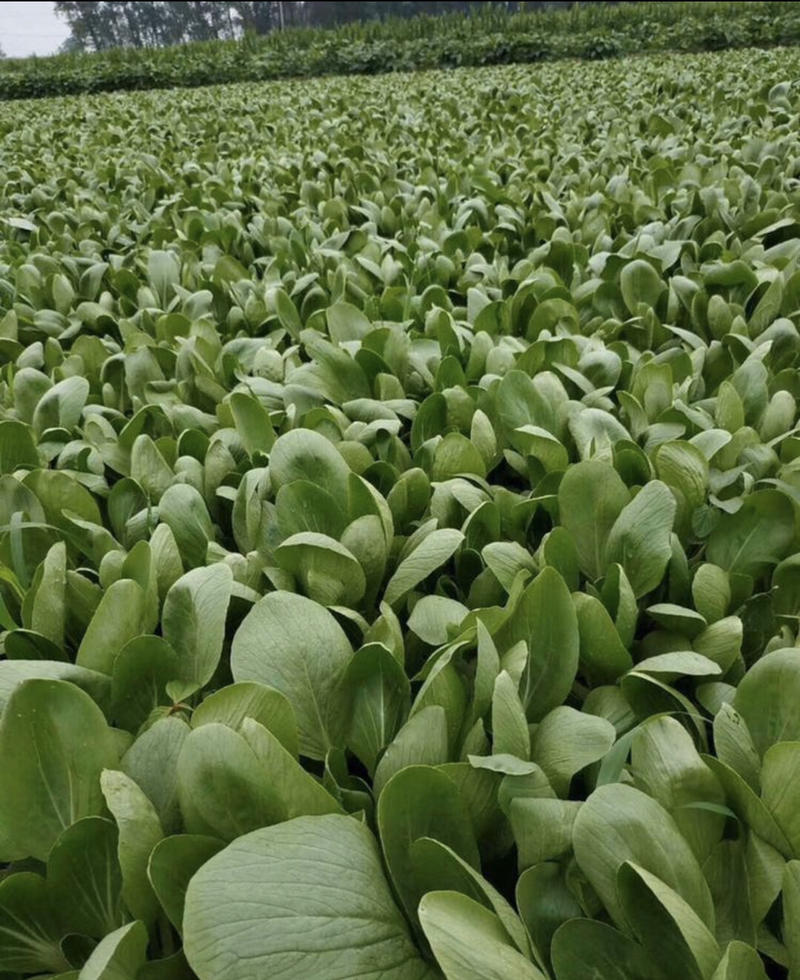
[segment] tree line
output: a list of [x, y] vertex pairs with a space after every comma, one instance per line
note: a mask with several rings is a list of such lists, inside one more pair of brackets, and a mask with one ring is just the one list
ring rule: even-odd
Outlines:
[[[69, 24], [71, 33], [63, 48], [68, 51], [87, 51], [123, 47], [151, 48], [196, 41], [239, 38], [248, 33], [262, 34], [295, 27], [327, 27], [358, 20], [374, 20], [389, 17], [408, 17], [420, 14], [436, 15], [456, 11], [467, 12], [487, 4], [458, 0], [398, 0], [394, 2], [328, 2], [277, 2], [273, 0], [240, 0], [236, 2], [216, 2], [212, 0], [157, 0], [150, 2], [135, 0], [61, 0], [55, 3], [55, 12]], [[522, 9], [571, 6], [567, 3], [494, 2], [490, 6], [506, 8], [510, 12]]]

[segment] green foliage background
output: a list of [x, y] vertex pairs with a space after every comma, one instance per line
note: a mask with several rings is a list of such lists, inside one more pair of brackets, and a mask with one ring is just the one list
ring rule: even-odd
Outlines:
[[335, 74], [368, 74], [438, 68], [538, 62], [570, 58], [595, 60], [627, 54], [666, 51], [697, 51], [793, 45], [800, 41], [800, 13], [795, 3], [785, 0], [765, 2], [709, 2], [624, 3], [614, 6], [598, 3], [579, 4], [567, 11], [507, 13], [497, 3], [468, 16], [462, 14], [352, 23], [330, 30], [294, 28], [261, 36], [251, 34], [241, 41], [205, 41], [167, 48], [115, 48], [101, 52], [4, 61], [0, 67], [0, 100], [117, 90], [199, 86], [226, 82], [251, 81]]

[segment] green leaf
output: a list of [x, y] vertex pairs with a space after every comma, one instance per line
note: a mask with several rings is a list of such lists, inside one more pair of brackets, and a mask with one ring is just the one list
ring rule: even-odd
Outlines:
[[614, 743], [616, 735], [613, 725], [605, 719], [581, 712], [567, 706], [560, 706], [549, 712], [535, 729], [531, 742], [531, 759], [541, 767], [558, 796], [567, 796], [572, 777], [581, 770], [604, 757]]
[[552, 943], [552, 960], [557, 980], [584, 980], [593, 973], [604, 980], [659, 980], [663, 975], [658, 965], [644, 949], [625, 934], [602, 922], [581, 918], [574, 918], [566, 922], [556, 930]]
[[180, 821], [177, 784], [178, 762], [183, 744], [189, 733], [189, 727], [180, 717], [169, 716], [157, 720], [138, 736], [122, 758], [120, 765], [123, 771], [137, 783], [156, 809], [162, 826], [167, 833], [176, 832]]
[[456, 630], [469, 611], [462, 603], [444, 596], [434, 595], [425, 595], [416, 603], [408, 620], [408, 627], [427, 644], [437, 646], [447, 643], [452, 631]]
[[347, 500], [347, 486], [350, 470], [343, 458], [326, 438], [318, 433], [307, 429], [295, 429], [280, 436], [272, 447], [269, 463], [270, 477], [276, 489], [297, 480], [310, 481], [325, 490], [337, 501]]
[[326, 535], [313, 532], [300, 532], [286, 539], [275, 551], [275, 560], [278, 566], [294, 575], [309, 598], [323, 605], [345, 605], [351, 607], [357, 606], [366, 589], [366, 581], [363, 569], [355, 557], [345, 546]]
[[519, 869], [523, 870], [547, 861], [564, 858], [571, 851], [574, 822], [581, 806], [581, 802], [544, 798], [532, 798], [520, 797], [511, 799], [509, 814], [512, 829], [517, 847], [517, 860]]
[[293, 710], [287, 698], [275, 689], [253, 681], [246, 681], [228, 685], [214, 692], [204, 699], [193, 712], [191, 722], [193, 729], [209, 723], [221, 723], [238, 732], [246, 718], [252, 718], [274, 734], [290, 754], [297, 756], [298, 750], [297, 727]]
[[372, 774], [381, 751], [392, 741], [408, 713], [410, 705], [410, 685], [404, 671], [396, 659], [383, 644], [373, 643], [365, 646], [355, 653], [347, 669], [345, 685], [354, 693], [347, 742], [350, 749]]
[[800, 860], [793, 860], [786, 863], [783, 873], [782, 894], [783, 918], [783, 940], [788, 952], [790, 973], [792, 976], [800, 967]]
[[196, 488], [187, 484], [176, 484], [167, 489], [159, 501], [158, 510], [159, 519], [167, 525], [171, 531], [184, 564], [191, 567], [204, 565], [209, 542], [214, 540], [214, 530], [203, 498]]
[[671, 555], [670, 537], [676, 510], [676, 503], [667, 486], [659, 481], [650, 481], [620, 513], [608, 536], [606, 551], [606, 562], [617, 562], [623, 567], [637, 599], [653, 590], [660, 584]]
[[457, 891], [473, 899], [496, 914], [507, 934], [519, 951], [527, 955], [529, 946], [524, 927], [516, 913], [503, 896], [478, 872], [451, 848], [432, 838], [425, 837], [416, 839], [411, 846], [411, 857], [415, 877], [423, 894], [437, 889], [428, 885], [448, 886], [446, 890]]
[[606, 566], [606, 547], [609, 535], [617, 519], [629, 500], [629, 492], [618, 474], [609, 464], [593, 460], [586, 460], [573, 465], [568, 468], [559, 486], [558, 493], [559, 514], [562, 525], [570, 532], [577, 548], [580, 568], [587, 577], [593, 581], [602, 575]]
[[438, 963], [448, 980], [504, 980], [511, 976], [524, 980], [544, 980], [544, 975], [532, 963], [510, 944], [507, 933], [496, 915], [472, 899], [458, 892], [448, 891], [433, 891], [424, 896], [419, 907], [420, 922]]
[[415, 878], [411, 849], [415, 840], [422, 837], [430, 837], [446, 845], [473, 867], [479, 868], [479, 856], [472, 828], [457, 787], [447, 775], [429, 766], [412, 765], [400, 770], [386, 784], [378, 800], [377, 819], [385, 861], [393, 884], [408, 918], [414, 923], [422, 892]]
[[332, 813], [340, 812], [340, 807], [336, 800], [320, 782], [304, 769], [271, 732], [254, 720], [247, 718], [242, 725], [242, 735], [262, 767], [262, 772], [272, 780], [269, 793], [277, 799], [272, 807], [281, 813], [280, 819], [291, 819], [296, 816]]
[[614, 922], [624, 928], [625, 915], [617, 893], [617, 873], [624, 862], [632, 862], [655, 874], [687, 902], [707, 925], [713, 925], [713, 908], [710, 894], [698, 862], [667, 811], [658, 803], [644, 793], [627, 785], [617, 783], [602, 786], [594, 791], [580, 809], [574, 826], [573, 843], [577, 862], [604, 904]]
[[[4, 709], [12, 694], [24, 681], [37, 678], [68, 681], [88, 694], [102, 708], [107, 707], [110, 700], [111, 680], [107, 675], [69, 663], [47, 660], [14, 660], [0, 660], [0, 712]], [[6, 640], [6, 651], [8, 656], [8, 634]]]
[[666, 289], [666, 285], [656, 271], [651, 263], [641, 259], [637, 259], [626, 264], [623, 268], [620, 275], [620, 286], [623, 298], [629, 312], [634, 315], [639, 312], [639, 304], [643, 304], [650, 308], [655, 307], [661, 295]]
[[69, 965], [60, 948], [60, 927], [57, 910], [51, 904], [45, 879], [29, 871], [9, 874], [0, 884], [0, 969], [13, 973], [56, 972], [68, 969]]
[[447, 716], [444, 708], [437, 703], [423, 708], [411, 716], [386, 749], [376, 767], [373, 780], [373, 793], [376, 799], [380, 798], [383, 788], [392, 776], [410, 765], [435, 765], [447, 762], [449, 758]]
[[217, 563], [206, 568], [197, 568], [185, 574], [172, 585], [165, 598], [162, 616], [162, 630], [164, 638], [175, 650], [177, 669], [176, 681], [169, 686], [170, 693], [175, 700], [181, 700], [196, 692], [211, 679], [219, 663], [225, 634], [225, 622], [230, 596], [232, 574], [228, 565]]
[[712, 933], [690, 905], [683, 898], [656, 876], [634, 863], [627, 861], [620, 868], [618, 875], [618, 888], [625, 915], [638, 939], [653, 958], [664, 956], [671, 969], [692, 980], [709, 980], [721, 958], [721, 951]]
[[593, 683], [611, 683], [634, 666], [632, 659], [622, 642], [613, 622], [606, 609], [598, 598], [575, 591], [572, 596], [576, 611], [580, 641], [580, 650], [579, 657], [582, 671]]
[[761, 795], [762, 801], [773, 817], [793, 849], [794, 853], [800, 853], [800, 741], [776, 743], [764, 753], [761, 777], [762, 791]]
[[171, 646], [163, 638], [152, 635], [142, 635], [130, 640], [120, 651], [113, 662], [111, 682], [111, 715], [118, 725], [134, 732], [141, 726], [157, 706], [171, 703], [167, 693], [167, 684], [178, 675], [177, 655]]
[[384, 601], [390, 605], [396, 604], [410, 590], [422, 582], [434, 571], [450, 559], [462, 543], [464, 536], [460, 531], [448, 528], [433, 531], [402, 561], [387, 584], [384, 595]]
[[106, 936], [93, 951], [80, 972], [80, 980], [136, 980], [140, 969], [145, 962], [148, 939], [147, 931], [143, 923], [136, 921], [123, 926]]
[[739, 684], [732, 705], [745, 722], [758, 752], [763, 755], [770, 746], [780, 741], [800, 741], [800, 651], [796, 648], [787, 648], [768, 652], [753, 664]]
[[278, 822], [284, 818], [285, 810], [277, 787], [268, 782], [263, 764], [244, 737], [222, 724], [212, 723], [193, 730], [183, 742], [178, 763], [177, 791], [185, 828], [191, 834], [215, 837], [229, 842], [259, 827]]
[[767, 974], [762, 960], [755, 948], [742, 942], [735, 940], [729, 943], [721, 960], [711, 979], [712, 980], [767, 980]]
[[119, 836], [118, 843], [118, 855], [122, 876], [122, 897], [129, 911], [137, 918], [148, 924], [155, 920], [158, 910], [158, 904], [147, 877], [147, 864], [151, 850], [164, 836], [158, 816], [152, 804], [133, 780], [123, 772], [106, 769], [101, 775], [100, 782], [105, 801], [117, 824]]
[[0, 474], [11, 474], [20, 469], [37, 469], [40, 465], [39, 456], [36, 449], [30, 427], [23, 422], [15, 419], [7, 419], [0, 422]]
[[180, 834], [164, 838], [153, 849], [148, 860], [147, 873], [152, 888], [162, 908], [177, 931], [181, 934], [186, 893], [191, 878], [206, 862], [224, 847], [224, 843], [216, 838], [200, 835]]
[[757, 577], [768, 567], [777, 564], [789, 551], [795, 538], [793, 508], [787, 497], [776, 490], [761, 490], [748, 495], [740, 508], [734, 514], [723, 514], [708, 540], [707, 553], [709, 560], [730, 573], [738, 573]]
[[81, 818], [102, 813], [103, 801], [99, 780], [101, 770], [117, 764], [118, 759], [115, 741], [100, 710], [87, 694], [65, 681], [32, 678], [18, 686], [9, 699], [0, 724], [0, 756], [4, 761], [0, 771], [0, 826], [3, 832], [3, 859], [12, 860], [30, 856], [44, 861], [61, 832]]
[[71, 931], [99, 939], [116, 929], [123, 922], [121, 904], [122, 875], [117, 854], [119, 832], [110, 820], [94, 816], [80, 819], [63, 831], [54, 844], [47, 858], [47, 883], [50, 901], [55, 909], [62, 909]]
[[348, 721], [348, 698], [344, 678], [352, 656], [352, 648], [343, 631], [331, 614], [312, 600], [279, 590], [266, 596], [254, 605], [234, 635], [231, 651], [231, 668], [235, 681], [253, 680], [274, 688], [284, 694], [294, 710], [297, 720], [300, 752], [312, 758], [323, 759], [331, 746], [344, 746]]
[[140, 585], [131, 579], [125, 577], [113, 583], [105, 592], [86, 630], [77, 653], [76, 663], [80, 666], [110, 675], [116, 658], [125, 645], [142, 631], [142, 623], [145, 607], [145, 594]]
[[529, 719], [538, 720], [566, 699], [576, 675], [579, 655], [579, 637], [576, 613], [570, 594], [562, 578], [554, 569], [547, 567], [541, 571], [534, 581], [526, 588], [509, 620], [493, 638], [499, 650], [506, 651], [521, 639], [528, 643], [529, 657], [521, 687], [521, 696]]
[[[379, 976], [388, 980], [433, 980], [434, 974], [418, 954], [385, 879], [377, 846], [368, 828], [349, 817], [332, 815], [300, 818], [254, 832], [234, 842], [203, 865], [189, 882], [183, 923], [186, 959], [202, 980], [246, 980], [254, 975], [271, 976], [278, 970], [287, 978], [326, 980], [345, 977], [356, 980]], [[243, 916], [253, 926], [243, 933]]]
[[497, 754], [508, 754], [526, 761], [530, 756], [530, 738], [525, 711], [518, 694], [517, 686], [506, 671], [502, 669], [495, 679], [491, 713], [493, 752]]
[[563, 869], [554, 862], [546, 862], [527, 869], [518, 878], [515, 893], [517, 907], [531, 941], [536, 962], [545, 970], [551, 971], [552, 938], [561, 925], [582, 915], [581, 908], [567, 886]]

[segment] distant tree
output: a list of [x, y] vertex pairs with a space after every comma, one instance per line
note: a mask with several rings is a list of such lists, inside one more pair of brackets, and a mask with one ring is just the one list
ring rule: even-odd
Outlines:
[[[249, 32], [260, 34], [295, 26], [314, 26], [327, 27], [359, 20], [376, 20], [392, 16], [409, 17], [419, 14], [435, 15], [456, 11], [464, 12], [486, 5], [475, 0], [392, 0], [388, 2], [341, 0], [237, 0], [230, 2], [205, 0], [59, 0], [55, 4], [55, 12], [66, 21], [71, 31], [68, 48], [72, 50], [101, 50], [117, 46], [155, 47], [191, 41], [234, 38]], [[491, 6], [501, 6], [509, 11], [555, 5], [551, 3], [502, 2], [498, 0]]]

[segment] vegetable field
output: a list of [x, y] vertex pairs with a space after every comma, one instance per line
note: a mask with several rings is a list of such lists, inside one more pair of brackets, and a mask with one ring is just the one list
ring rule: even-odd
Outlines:
[[25, 976], [112, 980], [586, 980], [743, 980], [800, 975], [800, 100], [800, 55], [789, 49], [332, 79], [71, 98], [0, 106], [0, 616], [4, 657], [0, 666], [0, 976]]

